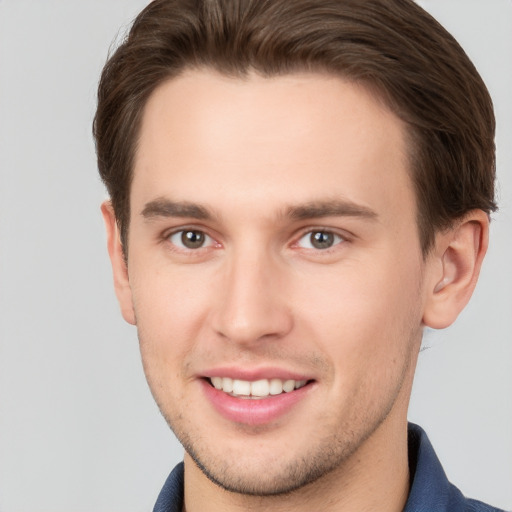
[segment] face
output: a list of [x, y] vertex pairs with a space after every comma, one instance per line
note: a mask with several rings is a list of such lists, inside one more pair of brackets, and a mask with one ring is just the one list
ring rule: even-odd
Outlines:
[[231, 79], [206, 71], [190, 71], [158, 88], [151, 96], [144, 112], [132, 183], [126, 294], [119, 294], [125, 318], [137, 326], [145, 373], [160, 409], [189, 454], [211, 479], [228, 489], [244, 493], [271, 494], [285, 492], [347, 467], [390, 422], [404, 421], [421, 333], [425, 267], [418, 236], [415, 199], [408, 171], [403, 124], [363, 88], [336, 78], [313, 74], [266, 78]]

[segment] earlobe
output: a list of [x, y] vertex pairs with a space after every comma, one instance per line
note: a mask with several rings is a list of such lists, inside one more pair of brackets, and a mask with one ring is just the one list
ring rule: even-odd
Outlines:
[[430, 257], [427, 284], [427, 294], [423, 320], [424, 325], [437, 329], [445, 328], [452, 324], [468, 302], [474, 290], [488, 245], [489, 219], [486, 213], [480, 210], [473, 210], [452, 228], [437, 235], [435, 248]]
[[107, 237], [107, 246], [112, 266], [114, 285], [115, 290], [123, 317], [130, 324], [135, 325], [136, 322], [133, 305], [131, 289], [128, 275], [128, 271], [124, 255], [118, 227], [114, 211], [110, 201], [104, 201], [101, 206], [101, 210], [105, 225]]

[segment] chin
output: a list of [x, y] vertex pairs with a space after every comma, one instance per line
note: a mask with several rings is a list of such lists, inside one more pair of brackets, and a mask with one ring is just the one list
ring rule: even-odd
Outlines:
[[305, 487], [323, 477], [337, 468], [338, 464], [324, 460], [319, 461], [299, 459], [292, 462], [284, 462], [276, 464], [261, 464], [262, 467], [249, 466], [245, 464], [235, 465], [228, 465], [226, 460], [222, 464], [204, 462], [188, 447], [187, 452], [193, 462], [211, 482], [229, 492], [244, 495], [265, 497], [285, 495]]
[[[194, 435], [194, 441], [179, 429], [175, 429], [175, 433], [187, 452], [186, 464], [194, 464], [211, 482], [227, 491], [243, 495], [266, 497], [284, 495], [292, 493], [322, 479], [337, 478], [351, 462], [354, 454], [365, 441], [378, 427], [385, 418], [380, 418], [376, 421], [367, 423], [362, 429], [357, 432], [342, 429], [333, 435], [333, 429], [326, 428], [324, 432], [315, 434], [305, 432], [301, 439], [308, 439], [308, 444], [298, 439], [296, 448], [291, 446], [283, 448], [283, 443], [266, 442], [253, 437], [254, 443], [246, 438], [246, 442], [236, 448], [228, 443], [222, 446], [213, 443], [212, 439]], [[316, 436], [316, 443], [311, 442]], [[268, 449], [263, 452], [262, 447]]]

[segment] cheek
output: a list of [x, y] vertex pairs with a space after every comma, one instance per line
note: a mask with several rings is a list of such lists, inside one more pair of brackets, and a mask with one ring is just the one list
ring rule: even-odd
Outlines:
[[165, 276], [157, 273], [151, 275], [147, 272], [132, 282], [132, 290], [141, 357], [145, 375], [150, 389], [155, 400], [168, 422], [182, 413], [176, 405], [182, 403], [184, 390], [181, 384], [186, 381], [187, 368], [184, 364], [197, 336], [197, 326], [202, 322], [196, 321], [197, 297], [195, 303], [190, 300], [191, 293], [181, 281], [170, 275]]
[[413, 261], [389, 262], [381, 258], [378, 265], [352, 263], [341, 268], [322, 279], [315, 278], [314, 283], [302, 282], [301, 290], [296, 293], [303, 297], [300, 308], [302, 320], [316, 333], [314, 337], [333, 358], [355, 368], [364, 368], [366, 372], [370, 366], [379, 367], [382, 363], [391, 364], [409, 350], [407, 346], [421, 329], [421, 303], [419, 289], [419, 268]]
[[142, 355], [148, 361], [155, 360], [154, 364], [163, 367], [177, 365], [191, 349], [199, 336], [199, 332], [204, 324], [208, 301], [209, 287], [204, 278], [188, 270], [184, 271], [174, 269], [165, 271], [153, 271], [149, 268], [138, 272], [133, 272], [133, 278], [131, 284], [135, 314]]

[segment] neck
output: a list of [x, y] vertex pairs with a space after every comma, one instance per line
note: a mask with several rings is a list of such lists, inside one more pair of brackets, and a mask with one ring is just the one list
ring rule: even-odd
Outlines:
[[272, 510], [277, 512], [322, 510], [326, 512], [361, 511], [400, 512], [404, 509], [409, 490], [409, 475], [407, 445], [407, 424], [403, 414], [395, 418], [392, 412], [377, 429], [344, 464], [315, 482], [286, 495], [268, 496], [248, 496], [226, 491], [209, 481], [188, 455], [185, 456], [185, 498], [186, 512], [198, 512], [206, 509], [212, 512], [223, 512]]

